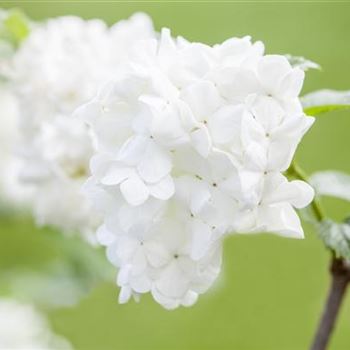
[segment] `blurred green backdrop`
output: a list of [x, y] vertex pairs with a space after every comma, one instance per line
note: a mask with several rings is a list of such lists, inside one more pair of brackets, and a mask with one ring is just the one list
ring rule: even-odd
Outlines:
[[[307, 348], [313, 335], [328, 287], [328, 254], [310, 228], [305, 224], [307, 238], [301, 242], [267, 235], [231, 238], [226, 241], [222, 277], [215, 287], [192, 308], [167, 312], [147, 297], [139, 304], [131, 303], [122, 306], [117, 304], [117, 287], [106, 283], [96, 288], [75, 307], [50, 311], [49, 315], [55, 330], [69, 339], [76, 349], [165, 350], [223, 350], [227, 349], [248, 350], [298, 350]], [[305, 56], [319, 63], [323, 68], [322, 72], [312, 71], [307, 74], [304, 92], [322, 88], [350, 89], [350, 3], [331, 1], [327, 3], [307, 2], [302, 3], [280, 2], [184, 2], [180, 3], [99, 1], [94, 2], [62, 1], [1, 1], [0, 6], [4, 8], [19, 7], [32, 18], [38, 20], [61, 15], [78, 15], [88, 18], [103, 18], [110, 24], [137, 11], [144, 11], [151, 15], [157, 29], [166, 26], [189, 39], [214, 44], [232, 36], [249, 35], [264, 42], [268, 53], [288, 53]], [[299, 148], [297, 156], [299, 162], [309, 173], [319, 169], [337, 169], [350, 172], [350, 112], [338, 112], [320, 117]], [[52, 258], [59, 258], [59, 249], [53, 245], [48, 232], [36, 229], [28, 219], [3, 217], [0, 223], [0, 267], [4, 269], [19, 266], [39, 268], [44, 262]], [[350, 295], [348, 295], [329, 348], [335, 350], [350, 350]], [[347, 203], [328, 199], [324, 204], [327, 211], [333, 218], [340, 219], [350, 213]]]

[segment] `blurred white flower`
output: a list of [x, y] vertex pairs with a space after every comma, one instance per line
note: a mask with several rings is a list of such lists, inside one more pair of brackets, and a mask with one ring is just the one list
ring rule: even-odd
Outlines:
[[30, 199], [30, 191], [21, 184], [18, 178], [21, 165], [21, 161], [16, 155], [19, 140], [18, 123], [18, 102], [13, 94], [9, 90], [8, 86], [4, 85], [0, 87], [0, 204], [6, 207], [19, 208], [23, 206]]
[[[21, 208], [28, 196], [28, 191], [20, 183], [18, 179], [18, 174], [20, 166], [20, 160], [15, 156], [19, 141], [18, 120], [18, 101], [11, 91], [10, 84], [8, 79], [11, 71], [11, 65], [15, 51], [16, 45], [20, 39], [20, 35], [14, 32], [16, 25], [22, 25], [26, 28], [25, 17], [15, 10], [8, 11], [0, 9], [0, 106], [0, 205], [6, 208], [17, 209]], [[12, 23], [12, 28], [8, 23]]]
[[22, 141], [21, 156], [24, 161], [20, 177], [33, 191], [33, 210], [38, 223], [52, 225], [70, 232], [80, 232], [90, 240], [99, 220], [80, 190], [81, 185], [89, 175], [88, 162], [94, 151], [94, 142], [88, 127], [81, 121], [71, 115], [75, 108], [93, 97], [98, 90], [99, 85], [110, 77], [118, 73], [120, 64], [126, 60], [133, 45], [137, 40], [154, 37], [154, 33], [151, 20], [145, 14], [135, 14], [130, 19], [120, 22], [109, 28], [101, 20], [86, 20], [76, 17], [64, 17], [49, 19], [46, 23], [33, 25], [30, 35], [23, 43], [14, 57], [12, 76], [13, 87], [20, 100], [20, 126]]
[[249, 37], [232, 39], [212, 47], [197, 43], [191, 43], [182, 38], [174, 40], [165, 28], [159, 40], [153, 39], [142, 41], [135, 48], [122, 74], [115, 75], [115, 81], [106, 85], [92, 101], [79, 108], [76, 113], [89, 123], [96, 138], [97, 153], [91, 160], [92, 175], [85, 186], [85, 191], [103, 217], [103, 224], [98, 231], [98, 240], [107, 247], [108, 257], [119, 269], [117, 283], [121, 288], [120, 301], [125, 302], [133, 295], [137, 300], [142, 293], [151, 292], [155, 300], [167, 308], [192, 305], [200, 294], [207, 290], [214, 281], [220, 270], [222, 237], [230, 233], [269, 231], [290, 237], [303, 238], [303, 231], [294, 208], [301, 208], [309, 204], [313, 197], [313, 189], [304, 182], [287, 180], [282, 174], [289, 166], [298, 144], [314, 120], [304, 115], [298, 96], [303, 83], [304, 72], [291, 66], [284, 56], [263, 55], [264, 48], [261, 42], [252, 44]]
[[47, 321], [44, 316], [37, 311], [32, 305], [20, 303], [11, 299], [0, 299], [0, 349], [9, 350], [15, 349], [50, 350], [55, 350], [72, 349], [72, 348], [68, 341], [52, 332]]

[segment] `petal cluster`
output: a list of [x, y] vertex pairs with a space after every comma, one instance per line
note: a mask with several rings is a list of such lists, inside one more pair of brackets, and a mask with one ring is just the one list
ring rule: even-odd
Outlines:
[[145, 14], [135, 14], [128, 20], [119, 22], [109, 29], [102, 20], [86, 20], [76, 17], [61, 17], [49, 20], [45, 23], [34, 24], [29, 36], [22, 44], [13, 59], [11, 79], [13, 88], [20, 100], [20, 118], [21, 140], [20, 155], [23, 161], [21, 176], [24, 183], [33, 189], [33, 211], [39, 224], [49, 224], [70, 232], [80, 232], [90, 240], [100, 220], [92, 209], [90, 204], [81, 193], [81, 186], [89, 175], [89, 160], [94, 152], [94, 142], [89, 129], [83, 121], [73, 118], [72, 113], [77, 107], [94, 96], [102, 82], [118, 72], [120, 64], [126, 60], [130, 49], [136, 40], [154, 37], [154, 33], [151, 20]]
[[183, 38], [173, 39], [165, 28], [159, 37], [141, 41], [133, 48], [128, 62], [115, 78], [101, 89], [93, 100], [79, 108], [77, 112], [91, 127], [96, 141], [96, 153], [91, 162], [91, 176], [83, 187], [104, 220], [98, 231], [98, 241], [107, 246], [108, 257], [119, 269], [117, 283], [121, 288], [120, 301], [125, 302], [131, 297], [138, 299], [141, 294], [150, 292], [156, 301], [168, 309], [192, 305], [212, 284], [220, 272], [222, 239], [229, 233], [258, 232], [267, 231], [302, 239], [303, 231], [295, 209], [308, 205], [313, 197], [313, 190], [304, 182], [287, 180], [283, 173], [288, 169], [297, 146], [302, 137], [313, 123], [313, 119], [304, 115], [298, 96], [302, 87], [304, 74], [299, 68], [293, 68], [283, 56], [265, 54], [262, 42], [252, 43], [249, 37], [230, 39], [221, 44], [212, 46], [189, 42]]

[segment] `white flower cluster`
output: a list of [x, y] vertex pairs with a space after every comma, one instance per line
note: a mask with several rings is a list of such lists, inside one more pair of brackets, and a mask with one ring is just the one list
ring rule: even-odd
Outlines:
[[12, 77], [13, 87], [20, 100], [20, 114], [22, 143], [21, 154], [23, 161], [21, 176], [23, 182], [33, 189], [32, 205], [35, 216], [39, 224], [47, 224], [56, 226], [70, 232], [80, 232], [89, 239], [97, 226], [99, 219], [79, 189], [89, 175], [89, 160], [94, 151], [94, 145], [88, 128], [82, 121], [72, 118], [71, 114], [78, 106], [92, 98], [97, 91], [99, 84], [107, 79], [110, 74], [117, 74], [120, 63], [126, 60], [133, 42], [139, 39], [153, 37], [154, 33], [151, 20], [145, 14], [135, 14], [128, 20], [120, 22], [109, 28], [100, 20], [86, 20], [76, 17], [63, 17], [52, 19], [42, 24], [34, 24], [29, 36], [23, 43], [14, 58]]
[[0, 349], [9, 350], [17, 349], [36, 350], [56, 350], [71, 349], [70, 344], [64, 339], [54, 334], [51, 330], [45, 318], [31, 305], [23, 304], [11, 299], [0, 299]]
[[19, 136], [17, 125], [18, 119], [18, 115], [17, 102], [13, 95], [8, 90], [6, 86], [1, 86], [0, 89], [0, 168], [0, 206], [20, 207], [25, 201], [28, 194], [25, 188], [23, 188], [18, 180], [18, 173], [20, 166], [18, 159], [14, 156]]
[[18, 104], [16, 99], [9, 86], [8, 76], [14, 52], [14, 48], [5, 25], [5, 24], [11, 14], [7, 11], [0, 9], [0, 206], [16, 208], [17, 209], [23, 205], [28, 193], [21, 185], [18, 179], [18, 171], [20, 166], [19, 161], [15, 156], [16, 147], [19, 140], [18, 123]]
[[107, 83], [92, 101], [78, 109], [77, 114], [88, 122], [96, 138], [97, 153], [91, 160], [91, 176], [85, 186], [85, 191], [103, 217], [103, 224], [97, 232], [99, 242], [107, 246], [108, 257], [119, 269], [117, 284], [121, 287], [120, 302], [126, 302], [132, 296], [137, 299], [142, 294], [150, 292], [156, 301], [168, 309], [192, 305], [201, 293], [205, 292], [219, 274], [221, 261], [221, 244], [224, 236], [231, 233], [268, 231], [291, 237], [303, 238], [303, 231], [294, 208], [301, 208], [309, 204], [313, 197], [313, 189], [302, 181], [288, 181], [283, 174], [289, 166], [299, 141], [313, 123], [313, 118], [305, 116], [298, 98], [305, 74], [298, 68], [292, 68], [284, 56], [265, 55], [262, 42], [251, 43], [250, 37], [233, 38], [213, 47], [179, 38], [174, 40], [166, 28], [158, 39], [143, 40], [135, 46], [128, 63], [112, 82]]

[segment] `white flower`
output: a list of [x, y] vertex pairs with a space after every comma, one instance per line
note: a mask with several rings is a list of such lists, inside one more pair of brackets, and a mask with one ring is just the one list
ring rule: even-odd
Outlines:
[[77, 114], [88, 122], [96, 138], [97, 154], [92, 158], [91, 167], [92, 175], [85, 186], [85, 191], [103, 217], [103, 223], [98, 232], [98, 240], [107, 247], [108, 258], [119, 268], [117, 283], [121, 288], [120, 301], [125, 303], [132, 295], [137, 301], [141, 294], [150, 292], [156, 301], [167, 308], [193, 304], [199, 295], [208, 289], [219, 273], [221, 256], [220, 249], [223, 238], [230, 233], [269, 231], [288, 237], [302, 238], [303, 231], [294, 208], [301, 208], [309, 204], [313, 197], [313, 188], [301, 181], [288, 181], [282, 174], [289, 166], [299, 142], [314, 120], [304, 115], [298, 97], [305, 75], [300, 69], [291, 67], [285, 57], [264, 55], [262, 42], [252, 44], [249, 37], [241, 39], [234, 38], [213, 47], [197, 43], [191, 43], [182, 38], [172, 39], [168, 30], [163, 30], [160, 38], [143, 41], [136, 46], [121, 74], [115, 76], [115, 81], [107, 84], [91, 102], [79, 108]]
[[309, 185], [304, 182], [297, 180], [289, 182], [284, 176], [277, 172], [265, 174], [258, 192], [256, 195], [258, 203], [250, 208], [242, 215], [241, 226], [238, 230], [248, 232], [264, 232], [264, 231], [277, 233], [287, 237], [300, 238], [304, 237], [299, 217], [292, 208], [302, 208], [308, 205], [312, 200], [314, 195], [314, 191]]
[[171, 161], [169, 156], [152, 140], [143, 136], [135, 136], [127, 141], [120, 150], [115, 159], [111, 161], [100, 183], [107, 186], [120, 185], [120, 190], [127, 202], [131, 205], [139, 205], [145, 202], [151, 196], [156, 198], [165, 200], [170, 198], [174, 191], [174, 185], [172, 179], [169, 175], [171, 168]]
[[[160, 216], [157, 210], [152, 216], [156, 223], [149, 221], [149, 217], [141, 222], [130, 226], [127, 231], [116, 231], [114, 226], [114, 232], [108, 231], [107, 227], [102, 227], [99, 232], [100, 240], [103, 236], [104, 243], [108, 245], [108, 257], [119, 269], [117, 283], [121, 287], [120, 302], [126, 302], [133, 295], [137, 298], [141, 293], [151, 292], [155, 299], [165, 307], [171, 309], [181, 305], [189, 306], [196, 301], [198, 294], [203, 293], [212, 283], [219, 273], [221, 261], [220, 242], [211, 246], [211, 250], [205, 254], [204, 258], [193, 257], [192, 246], [193, 237], [190, 230], [184, 228], [188, 220], [182, 220], [175, 214], [173, 219], [170, 213], [157, 219], [154, 215]], [[171, 212], [172, 208], [165, 209]]]
[[22, 185], [18, 179], [21, 163], [19, 159], [16, 155], [17, 148], [19, 140], [18, 123], [18, 102], [15, 97], [9, 90], [8, 86], [5, 85], [0, 87], [0, 199], [1, 205], [19, 208], [26, 204], [30, 197], [30, 191]]
[[16, 349], [51, 350], [55, 349], [60, 350], [67, 349], [71, 349], [71, 345], [65, 339], [54, 334], [50, 328], [46, 319], [32, 305], [20, 303], [11, 299], [0, 299], [0, 349]]
[[12, 77], [14, 88], [20, 100], [21, 130], [22, 142], [21, 153], [24, 163], [21, 173], [21, 177], [29, 187], [33, 188], [33, 211], [38, 223], [52, 225], [70, 232], [80, 232], [90, 240], [99, 220], [80, 190], [81, 185], [89, 175], [88, 163], [94, 152], [95, 144], [89, 129], [84, 122], [72, 116], [72, 112], [81, 104], [92, 98], [98, 90], [100, 84], [119, 72], [121, 63], [128, 59], [129, 52], [136, 41], [155, 36], [150, 18], [143, 14], [136, 14], [128, 20], [120, 22], [109, 28], [100, 20], [84, 20], [77, 17], [60, 17], [35, 26], [14, 57]]

